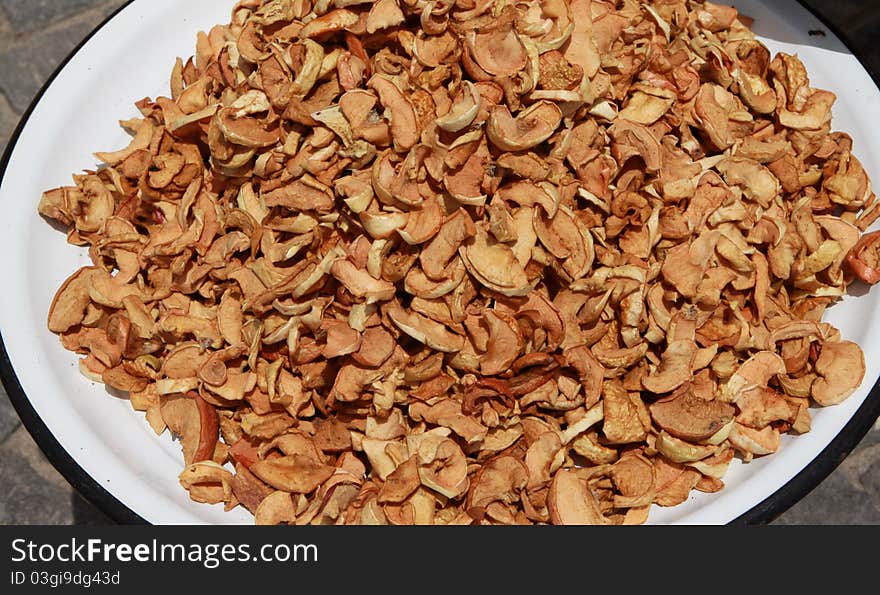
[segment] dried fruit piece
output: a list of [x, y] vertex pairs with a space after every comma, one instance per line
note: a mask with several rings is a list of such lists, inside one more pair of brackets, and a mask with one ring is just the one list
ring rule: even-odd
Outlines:
[[865, 364], [863, 352], [858, 345], [850, 341], [839, 341], [822, 343], [820, 354], [815, 364], [816, 373], [820, 376], [812, 383], [811, 395], [819, 404], [825, 406], [840, 403], [853, 393], [861, 383], [865, 373]]
[[396, 85], [390, 80], [379, 75], [374, 75], [369, 82], [369, 86], [377, 92], [381, 103], [390, 114], [390, 124], [395, 147], [402, 151], [410, 148], [419, 140], [419, 126], [413, 106]]
[[51, 304], [48, 316], [48, 327], [51, 332], [62, 333], [81, 323], [86, 314], [87, 308], [91, 302], [88, 290], [92, 268], [81, 268], [64, 282], [57, 292]]
[[513, 117], [507, 107], [499, 106], [492, 109], [487, 125], [486, 133], [491, 143], [503, 151], [520, 151], [532, 148], [548, 139], [560, 125], [562, 118], [562, 113], [555, 103], [544, 100], [540, 100]]
[[880, 231], [876, 231], [871, 233], [863, 235], [858, 242], [849, 252], [846, 257], [846, 263], [850, 270], [854, 273], [863, 281], [869, 284], [875, 284], [880, 282]]
[[589, 488], [586, 482], [580, 479], [574, 471], [560, 470], [555, 475], [547, 499], [547, 504], [550, 515], [551, 523], [558, 525], [601, 525], [608, 524], [599, 507], [599, 503]]
[[271, 459], [262, 460], [255, 463], [250, 467], [250, 471], [261, 480], [279, 490], [287, 492], [307, 494], [312, 492], [334, 473], [334, 468], [323, 464], [314, 459], [304, 455], [295, 454]]
[[474, 236], [466, 241], [459, 249], [459, 253], [468, 271], [481, 283], [489, 289], [508, 296], [519, 296], [526, 295], [532, 289], [525, 272], [517, 260], [513, 252], [507, 245], [497, 242], [483, 228], [478, 227]]
[[384, 305], [384, 311], [399, 329], [416, 340], [442, 352], [453, 353], [460, 351], [464, 345], [464, 338], [451, 332], [443, 325], [421, 315], [406, 310], [395, 301]]
[[659, 400], [649, 406], [653, 421], [673, 435], [689, 441], [698, 441], [708, 439], [725, 426], [734, 416], [734, 408], [729, 404], [715, 400], [708, 401], [696, 396], [689, 390], [685, 390]]
[[459, 97], [451, 106], [448, 112], [435, 120], [437, 126], [448, 132], [458, 132], [466, 128], [471, 125], [479, 111], [482, 104], [482, 99], [475, 85], [469, 81], [462, 81], [462, 88]]

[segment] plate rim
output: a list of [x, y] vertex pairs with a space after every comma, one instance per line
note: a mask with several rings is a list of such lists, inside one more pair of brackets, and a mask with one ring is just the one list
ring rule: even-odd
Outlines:
[[[749, 510], [726, 524], [736, 526], [763, 525], [771, 522], [807, 495], [832, 473], [866, 435], [880, 415], [880, 378], [878, 378], [862, 404], [823, 450], [785, 484]], [[81, 496], [119, 524], [136, 525], [151, 524], [103, 487], [75, 461], [64, 446], [59, 442], [36, 412], [20, 383], [7, 352], [2, 334], [0, 329], [0, 378], [9, 399], [25, 428], [50, 462]], [[21, 117], [0, 159], [0, 185], [4, 178], [13, 152], [33, 112], [57, 77], [88, 41], [136, 0], [127, 0], [114, 10], [81, 40], [59, 64], [38, 91]], [[848, 35], [830, 23], [803, 0], [795, 0], [795, 4], [806, 11], [837, 37], [869, 76], [880, 92], [880, 72], [869, 66], [860, 53], [854, 50]]]

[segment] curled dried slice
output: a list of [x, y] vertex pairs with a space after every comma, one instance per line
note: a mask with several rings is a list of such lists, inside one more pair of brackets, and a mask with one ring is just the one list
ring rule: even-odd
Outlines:
[[432, 279], [440, 280], [447, 276], [447, 266], [450, 260], [458, 251], [461, 243], [476, 234], [476, 229], [471, 218], [466, 211], [460, 209], [448, 218], [442, 225], [436, 236], [422, 249], [419, 255], [419, 260], [425, 274]]
[[729, 379], [724, 389], [730, 396], [730, 400], [735, 401], [742, 392], [758, 387], [767, 386], [769, 382], [774, 376], [784, 374], [786, 371], [783, 359], [775, 353], [768, 351], [763, 351], [755, 354], [743, 363]]
[[261, 196], [266, 207], [282, 206], [291, 210], [300, 211], [312, 210], [323, 212], [332, 210], [335, 204], [332, 192], [315, 181], [306, 179], [294, 181]]
[[248, 117], [238, 117], [238, 108], [230, 107], [219, 111], [215, 117], [219, 129], [229, 142], [249, 148], [259, 148], [271, 146], [277, 143], [279, 139], [279, 130], [272, 131], [264, 129], [258, 120]]
[[390, 114], [390, 124], [395, 147], [401, 151], [408, 150], [419, 140], [420, 128], [413, 106], [392, 80], [379, 75], [374, 75], [367, 84], [378, 93], [380, 102]]
[[588, 273], [593, 263], [595, 256], [592, 234], [580, 224], [572, 212], [563, 206], [547, 222], [539, 211], [535, 211], [534, 229], [541, 242], [553, 256], [560, 260], [561, 269], [573, 280], [580, 279]]
[[482, 315], [488, 329], [487, 351], [480, 357], [480, 369], [482, 374], [489, 376], [499, 374], [509, 369], [518, 356], [523, 347], [523, 339], [516, 321], [511, 316], [491, 310], [487, 310]]
[[643, 405], [637, 396], [631, 396], [618, 382], [606, 381], [603, 386], [603, 420], [602, 431], [609, 444], [621, 444], [635, 442], [640, 442], [646, 438], [647, 432], [642, 417], [646, 412]]
[[321, 484], [332, 476], [334, 472], [334, 468], [323, 464], [313, 458], [298, 454], [294, 454], [259, 461], [250, 466], [250, 470], [256, 477], [279, 490], [294, 493], [311, 493]]
[[354, 25], [358, 22], [359, 18], [357, 14], [347, 9], [337, 9], [331, 11], [312, 20], [299, 30], [299, 38], [312, 38], [329, 34], [345, 29]]
[[354, 295], [365, 298], [371, 301], [384, 301], [392, 298], [395, 293], [394, 285], [382, 279], [378, 279], [372, 276], [364, 269], [359, 268], [349, 260], [341, 259], [334, 262], [330, 270], [331, 274], [350, 292]]
[[136, 128], [136, 132], [134, 137], [126, 148], [115, 152], [99, 152], [94, 155], [102, 162], [108, 165], [115, 165], [123, 161], [138, 151], [143, 150], [148, 148], [153, 137], [156, 127], [154, 123], [147, 119], [139, 121]]
[[717, 400], [707, 401], [695, 395], [690, 390], [686, 390], [659, 400], [649, 406], [650, 413], [654, 422], [674, 436], [690, 441], [698, 441], [708, 439], [725, 426], [734, 416], [735, 410], [732, 405]]
[[470, 126], [480, 109], [482, 102], [479, 92], [472, 82], [463, 80], [460, 95], [452, 105], [447, 113], [435, 120], [437, 126], [448, 132], [458, 132]]
[[365, 389], [383, 376], [383, 371], [358, 367], [352, 364], [346, 364], [338, 372], [332, 384], [332, 388], [330, 394], [331, 399], [343, 402], [353, 402], [357, 401], [363, 397]]
[[677, 463], [682, 463], [698, 461], [713, 455], [716, 451], [715, 447], [696, 445], [676, 438], [662, 429], [656, 440], [656, 448], [661, 454], [671, 461]]
[[855, 274], [863, 281], [869, 284], [875, 284], [880, 282], [880, 230], [863, 235], [858, 242], [849, 252], [846, 257], [845, 261], [850, 270]]
[[211, 459], [218, 441], [219, 421], [217, 413], [211, 405], [196, 393], [190, 393], [190, 395], [195, 401], [197, 406], [199, 417], [199, 438], [198, 445], [193, 455], [193, 461], [201, 461]]
[[419, 314], [404, 309], [398, 301], [394, 300], [383, 305], [383, 310], [397, 327], [405, 333], [420, 342], [439, 351], [449, 353], [456, 353], [464, 347], [465, 338], [452, 332], [443, 325]]
[[555, 472], [563, 462], [562, 444], [557, 432], [546, 432], [531, 443], [524, 457], [524, 462], [529, 471], [529, 480], [526, 488], [532, 490], [547, 485]]
[[672, 105], [675, 97], [659, 96], [641, 91], [637, 91], [632, 95], [627, 104], [627, 106], [618, 113], [618, 118], [629, 120], [646, 125], [652, 124], [662, 117], [669, 109]]
[[459, 497], [466, 492], [469, 486], [469, 480], [467, 470], [467, 461], [461, 449], [454, 441], [447, 438], [436, 440], [423, 440], [418, 447], [418, 477], [423, 485], [448, 498], [454, 499]]
[[[541, 206], [545, 215], [552, 220], [556, 216], [561, 198], [559, 193], [550, 183], [535, 183], [528, 181], [517, 181], [498, 189], [497, 198], [527, 207]], [[514, 232], [514, 236], [519, 235]]]
[[385, 482], [379, 492], [377, 497], [380, 503], [390, 502], [397, 503], [403, 502], [415, 492], [421, 484], [419, 473], [418, 459], [413, 456], [399, 466], [385, 478]]
[[187, 490], [194, 501], [211, 504], [217, 504], [223, 502], [234, 505], [233, 474], [222, 466], [212, 461], [201, 461], [188, 466], [179, 476], [179, 481], [182, 487]]
[[[415, 420], [423, 419], [429, 423], [449, 428], [456, 434], [464, 439], [467, 444], [475, 444], [486, 438], [487, 428], [472, 418], [463, 414], [461, 405], [452, 399], [444, 399], [429, 406], [419, 403], [413, 403], [409, 408], [410, 416]], [[442, 380], [446, 385], [445, 376], [438, 376], [431, 380]]]
[[662, 154], [659, 142], [650, 129], [634, 120], [624, 119], [618, 119], [607, 131], [615, 141], [612, 147], [615, 159], [622, 164], [630, 158], [636, 156], [643, 160], [648, 170], [655, 171], [660, 170], [662, 163]]
[[218, 430], [217, 412], [194, 392], [188, 395], [177, 394], [165, 396], [161, 404], [161, 415], [166, 424], [173, 432], [181, 437], [181, 444], [186, 464], [210, 459], [213, 455], [218, 438]]
[[507, 76], [518, 72], [526, 66], [528, 59], [528, 54], [515, 29], [509, 25], [505, 26], [493, 27], [484, 32], [473, 32], [467, 38], [467, 47], [477, 64], [488, 74], [496, 76]]
[[522, 462], [512, 456], [502, 456], [493, 459], [482, 466], [475, 476], [467, 497], [468, 513], [473, 517], [478, 518], [485, 514], [486, 508], [494, 502], [499, 502], [508, 504], [519, 500], [520, 491], [528, 484], [528, 470]]
[[734, 423], [728, 438], [731, 444], [740, 451], [749, 456], [770, 454], [778, 450], [780, 443], [780, 435], [778, 430], [772, 426], [767, 426], [760, 431], [738, 423]]
[[382, 328], [372, 327], [365, 330], [362, 336], [360, 347], [352, 356], [354, 360], [363, 365], [370, 367], [379, 367], [392, 355], [396, 344], [393, 336]]
[[379, 30], [395, 26], [401, 24], [405, 19], [404, 15], [399, 6], [397, 0], [378, 0], [371, 8], [366, 21], [366, 28], [367, 32], [372, 34]]
[[587, 77], [591, 79], [596, 76], [601, 64], [601, 58], [593, 32], [593, 17], [591, 7], [591, 0], [571, 0], [569, 7], [571, 15], [572, 29], [570, 38], [564, 53], [567, 60], [574, 64], [581, 66]]
[[663, 354], [660, 365], [655, 373], [642, 379], [642, 386], [653, 393], [667, 393], [674, 390], [691, 379], [692, 373], [692, 365], [697, 352], [697, 344], [691, 340], [676, 340], [669, 343]]
[[475, 235], [464, 243], [459, 249], [459, 253], [468, 271], [482, 284], [492, 290], [507, 296], [522, 296], [528, 294], [532, 288], [524, 270], [519, 263], [510, 247], [505, 244], [498, 242], [481, 227], [477, 227]]
[[65, 332], [82, 322], [91, 301], [88, 290], [92, 268], [87, 268], [80, 269], [68, 278], [57, 291], [49, 310], [48, 319], [48, 327], [53, 332], [60, 333]]
[[601, 511], [598, 501], [585, 481], [579, 478], [575, 472], [562, 469], [556, 473], [551, 484], [547, 499], [547, 504], [550, 515], [551, 523], [558, 525], [603, 525], [608, 524]]
[[556, 104], [542, 99], [513, 117], [507, 107], [499, 106], [493, 108], [490, 114], [486, 129], [486, 133], [491, 143], [503, 151], [520, 151], [532, 148], [548, 139], [558, 128], [562, 120], [562, 112]]
[[865, 366], [864, 355], [861, 349], [857, 344], [850, 341], [840, 341], [822, 343], [821, 351], [815, 365], [816, 371], [819, 376], [812, 384], [811, 395], [815, 401], [822, 405], [832, 405], [840, 403], [853, 393], [861, 383], [865, 373]]

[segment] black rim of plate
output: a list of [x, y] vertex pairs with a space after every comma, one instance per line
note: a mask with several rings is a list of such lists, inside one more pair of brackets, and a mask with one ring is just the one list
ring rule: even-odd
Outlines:
[[[878, 379], [861, 406], [829, 444], [801, 471], [775, 492], [745, 513], [730, 522], [731, 525], [761, 525], [769, 523], [813, 490], [842, 462], [868, 432], [880, 414], [880, 379]], [[79, 465], [53, 435], [32, 406], [15, 373], [0, 332], [0, 377], [9, 397], [23, 424], [51, 463], [82, 496], [118, 523], [127, 524], [147, 524], [146, 520], [133, 511], [103, 487]], [[128, 0], [111, 14], [74, 48], [43, 85], [22, 117], [7, 146], [0, 163], [0, 184], [3, 179], [14, 148], [33, 111], [58, 75], [86, 43], [134, 0]], [[810, 13], [830, 31], [834, 33], [857, 59], [880, 90], [880, 75], [870, 67], [852, 47], [846, 36], [803, 2], [798, 0], [798, 4]]]

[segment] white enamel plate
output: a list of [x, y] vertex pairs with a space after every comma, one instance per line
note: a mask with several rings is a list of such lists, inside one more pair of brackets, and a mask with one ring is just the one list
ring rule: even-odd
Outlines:
[[[71, 174], [98, 167], [92, 152], [126, 147], [129, 139], [117, 122], [137, 115], [134, 102], [146, 96], [168, 95], [169, 74], [176, 58], [193, 55], [197, 32], [228, 21], [234, 0], [135, 0], [106, 22], [69, 60], [37, 99], [0, 164], [0, 205], [0, 251], [1, 255], [0, 331], [5, 354], [0, 352], [0, 370], [7, 390], [23, 421], [51, 460], [80, 491], [118, 521], [191, 524], [252, 523], [251, 514], [240, 508], [225, 513], [221, 507], [193, 503], [176, 480], [183, 464], [179, 446], [166, 434], [158, 438], [131, 405], [80, 375], [76, 359], [46, 327], [46, 315], [54, 293], [70, 272], [89, 262], [85, 252], [66, 244], [65, 236], [37, 215], [37, 203], [44, 190], [71, 183]], [[880, 288], [867, 293], [864, 286], [854, 286], [854, 293], [830, 309], [827, 320], [839, 327], [844, 337], [860, 343], [866, 355], [867, 374], [860, 389], [841, 405], [813, 411], [812, 432], [798, 437], [785, 436], [779, 452], [743, 465], [736, 460], [725, 478], [726, 488], [715, 494], [694, 493], [686, 503], [672, 508], [654, 508], [648, 522], [702, 524], [765, 522], [791, 505], [816, 485], [843, 459], [870, 427], [880, 410]], [[836, 92], [833, 126], [854, 136], [854, 151], [876, 183], [880, 180], [880, 136], [871, 134], [880, 115], [880, 91], [859, 61], [829, 29], [794, 1], [736, 0], [737, 9], [755, 19], [753, 28], [772, 50], [798, 54], [807, 67], [813, 86]], [[807, 33], [821, 28], [825, 36]]]

